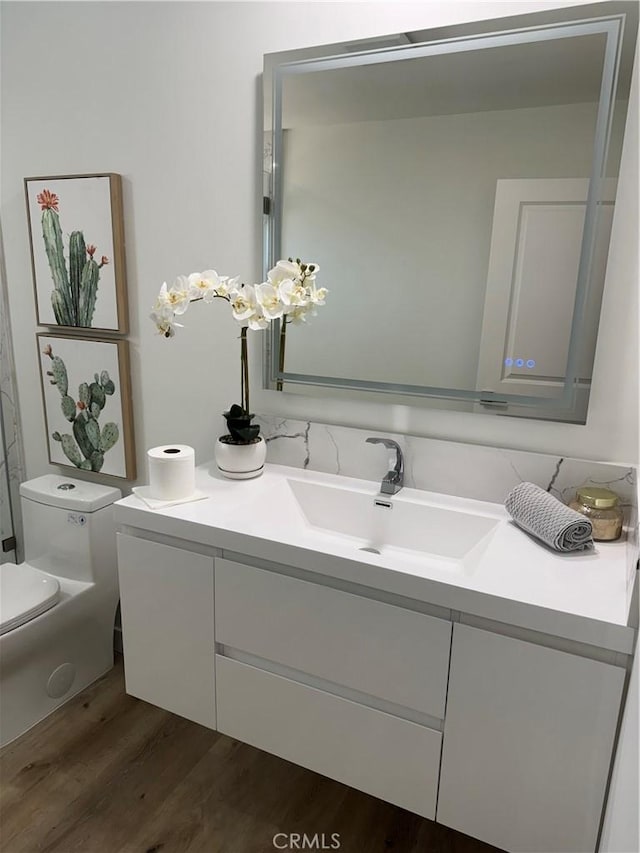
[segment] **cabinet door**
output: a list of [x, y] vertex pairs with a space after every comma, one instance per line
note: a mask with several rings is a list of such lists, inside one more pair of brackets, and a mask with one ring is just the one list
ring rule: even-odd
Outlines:
[[126, 689], [130, 694], [208, 727], [215, 728], [214, 656], [214, 623], [213, 558], [123, 534], [118, 534], [118, 557]]
[[617, 667], [456, 623], [454, 630], [437, 821], [513, 853], [587, 853], [595, 849], [625, 672]]

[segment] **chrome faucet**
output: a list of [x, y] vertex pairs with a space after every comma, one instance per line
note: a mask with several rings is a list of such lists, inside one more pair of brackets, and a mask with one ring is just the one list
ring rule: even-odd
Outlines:
[[380, 437], [368, 437], [365, 442], [375, 444], [381, 444], [388, 449], [396, 452], [390, 455], [389, 464], [389, 470], [382, 480], [380, 490], [381, 494], [394, 495], [404, 486], [403, 454], [399, 444], [393, 440]]

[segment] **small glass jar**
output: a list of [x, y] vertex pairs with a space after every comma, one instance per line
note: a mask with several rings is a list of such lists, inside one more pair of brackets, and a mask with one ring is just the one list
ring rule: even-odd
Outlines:
[[620, 505], [618, 496], [608, 489], [587, 485], [577, 489], [575, 498], [569, 503], [569, 507], [584, 515], [591, 521], [593, 530], [593, 539], [597, 541], [610, 541], [617, 540], [621, 536], [623, 524], [623, 510]]

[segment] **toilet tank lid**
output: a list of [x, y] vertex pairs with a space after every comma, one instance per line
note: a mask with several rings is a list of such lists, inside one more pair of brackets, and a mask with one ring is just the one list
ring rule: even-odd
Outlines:
[[99, 484], [77, 480], [59, 475], [49, 474], [24, 482], [20, 486], [20, 493], [22, 497], [50, 506], [91, 513], [111, 504], [122, 497], [119, 489]]

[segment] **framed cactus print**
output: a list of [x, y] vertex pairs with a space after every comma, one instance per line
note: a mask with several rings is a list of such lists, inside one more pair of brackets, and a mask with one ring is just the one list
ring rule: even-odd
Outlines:
[[38, 324], [79, 330], [125, 334], [128, 326], [121, 185], [120, 174], [102, 174], [25, 178], [25, 184], [32, 264]]
[[50, 463], [99, 474], [130, 479], [135, 479], [135, 462], [129, 370], [128, 341], [116, 339], [110, 340], [58, 334], [37, 333], [37, 341], [49, 458]]

